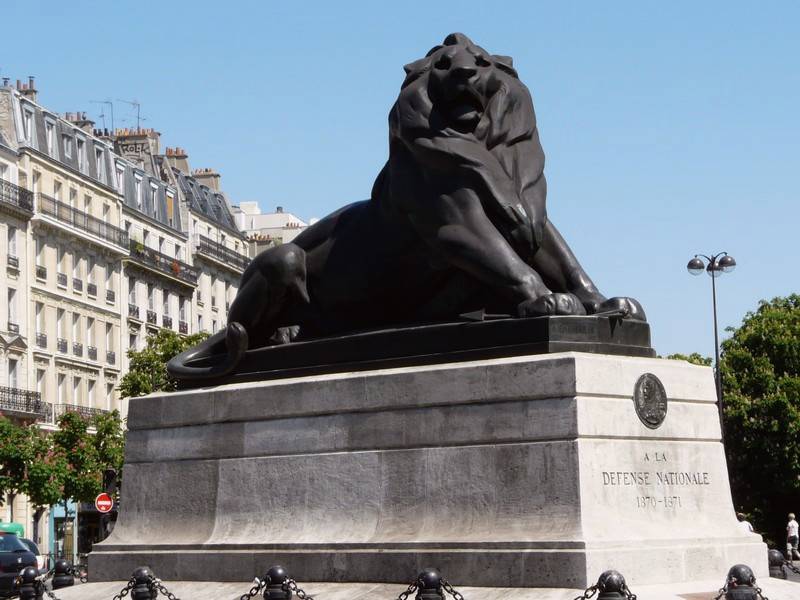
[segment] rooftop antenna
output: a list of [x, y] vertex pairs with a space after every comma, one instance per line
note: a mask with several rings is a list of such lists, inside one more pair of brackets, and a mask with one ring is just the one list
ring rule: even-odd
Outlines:
[[[106, 105], [110, 108], [111, 128], [112, 134], [115, 129], [114, 117], [114, 113], [113, 102], [110, 100], [105, 100], [103, 101], [89, 101], [92, 103]], [[105, 115], [103, 111], [99, 116], [103, 119], [103, 126], [105, 130]]]
[[142, 118], [140, 114], [141, 104], [136, 100], [129, 100], [131, 101], [126, 100], [118, 99], [118, 101], [128, 104], [136, 108], [137, 130], [140, 130], [141, 121], [147, 119]]

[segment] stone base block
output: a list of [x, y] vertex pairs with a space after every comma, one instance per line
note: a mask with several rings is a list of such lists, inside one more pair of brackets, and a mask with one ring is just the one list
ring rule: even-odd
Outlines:
[[[668, 360], [568, 353], [237, 384], [131, 400], [121, 514], [113, 535], [88, 557], [93, 579], [125, 580], [137, 564], [148, 564], [165, 580], [247, 581], [274, 563], [285, 564], [299, 581], [404, 583], [424, 567], [434, 566], [463, 586], [585, 588], [605, 569], [614, 568], [639, 585], [721, 578], [733, 563], [748, 563], [760, 577], [767, 575], [766, 548], [759, 536], [740, 531], [733, 511], [710, 369]], [[634, 388], [644, 372], [658, 376], [667, 395], [666, 416], [658, 427], [638, 416], [633, 400]]]

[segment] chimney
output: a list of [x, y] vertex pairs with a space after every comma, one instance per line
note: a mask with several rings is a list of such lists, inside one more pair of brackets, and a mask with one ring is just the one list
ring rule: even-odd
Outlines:
[[200, 183], [217, 192], [221, 191], [220, 183], [221, 175], [213, 169], [209, 168], [204, 168], [202, 169], [196, 169], [192, 171], [193, 177]]
[[281, 206], [277, 206], [276, 209], [276, 213], [283, 213], [283, 207]]
[[95, 122], [90, 119], [88, 119], [85, 112], [80, 113], [76, 113], [75, 118], [73, 122], [82, 130], [87, 133], [92, 134], [94, 130], [94, 126]]
[[22, 83], [17, 79], [17, 88], [20, 93], [27, 98], [34, 102], [37, 102], [38, 93], [34, 86], [34, 77], [29, 75], [29, 81], [27, 85]]
[[115, 145], [115, 149], [119, 154], [132, 161], [152, 174], [157, 174], [153, 172], [154, 166], [154, 162], [153, 157], [160, 154], [160, 133], [153, 129], [133, 129], [126, 128], [114, 130], [113, 134]]
[[177, 169], [186, 175], [190, 175], [191, 171], [189, 167], [188, 155], [184, 149], [179, 147], [167, 148], [166, 152], [166, 156], [170, 166]]

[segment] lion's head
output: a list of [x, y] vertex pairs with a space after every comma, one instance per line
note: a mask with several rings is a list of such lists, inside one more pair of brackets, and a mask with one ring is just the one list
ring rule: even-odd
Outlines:
[[[531, 94], [518, 77], [510, 57], [489, 54], [462, 33], [448, 35], [442, 45], [435, 46], [425, 57], [405, 66], [406, 76], [399, 95], [390, 113], [390, 164], [393, 153], [410, 154], [418, 169], [427, 174], [422, 178], [428, 186], [435, 185], [435, 179], [427, 169], [455, 163], [484, 181], [482, 199], [489, 216], [522, 256], [530, 256], [539, 245], [546, 216], [545, 207], [544, 154], [539, 142]], [[452, 187], [452, 169], [442, 181]], [[404, 177], [408, 179], [409, 170], [403, 167]]]

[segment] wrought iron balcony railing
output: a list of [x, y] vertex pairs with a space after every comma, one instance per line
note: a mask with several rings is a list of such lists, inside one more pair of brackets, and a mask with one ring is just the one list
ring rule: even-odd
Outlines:
[[132, 259], [143, 265], [154, 269], [160, 272], [177, 278], [193, 286], [197, 285], [199, 270], [175, 258], [148, 247], [137, 241], [131, 241], [130, 246], [130, 254]]
[[21, 209], [28, 213], [33, 213], [33, 202], [34, 196], [32, 192], [9, 182], [0, 179], [0, 203], [17, 209]]
[[57, 285], [62, 287], [66, 287], [67, 285], [67, 275], [64, 273], [59, 273], [61, 272], [57, 273]]
[[166, 328], [172, 328], [172, 319], [170, 316], [164, 315], [162, 317], [162, 326]]
[[134, 318], [139, 319], [140, 317], [140, 313], [139, 308], [137, 305], [128, 303], [128, 316]]
[[106, 289], [106, 301], [110, 303], [116, 302], [115, 301], [115, 291], [110, 289]]
[[83, 344], [79, 342], [73, 342], [72, 348], [74, 356], [79, 356], [79, 357], [83, 355]]
[[96, 297], [97, 293], [97, 285], [93, 283], [88, 283], [87, 286], [87, 293], [88, 295]]
[[19, 258], [16, 256], [9, 254], [7, 256], [7, 266], [13, 269], [19, 269]]
[[116, 353], [113, 351], [107, 351], [106, 354], [106, 362], [110, 364], [115, 364], [116, 362]]
[[8, 329], [7, 329], [9, 333], [18, 334], [19, 334], [19, 324], [11, 321], [8, 321], [7, 325]]
[[188, 334], [188, 323], [185, 321], [179, 321], [179, 332], [182, 334]]
[[44, 333], [36, 333], [36, 343], [37, 347], [42, 348], [47, 348], [47, 335]]
[[41, 400], [41, 396], [39, 392], [30, 391], [13, 387], [0, 387], [0, 411], [9, 411], [34, 415], [44, 417], [46, 413], [46, 403]]
[[97, 360], [97, 348], [93, 346], [87, 346], [87, 355], [90, 360]]
[[83, 282], [80, 278], [74, 277], [73, 278], [73, 290], [77, 292], [81, 292], [83, 289]]
[[157, 320], [157, 316], [155, 311], [151, 310], [147, 310], [146, 319], [148, 324], [156, 324]]
[[55, 410], [55, 418], [67, 412], [74, 412], [86, 419], [91, 419], [97, 415], [109, 412], [103, 409], [102, 409], [65, 403], [56, 405]]
[[196, 248], [196, 252], [221, 262], [239, 272], [244, 271], [250, 263], [250, 258], [231, 249], [222, 244], [202, 235], [195, 235]]
[[37, 265], [36, 268], [36, 278], [39, 279], [46, 280], [47, 276], [47, 269], [46, 267], [41, 265]]
[[57, 348], [59, 352], [63, 353], [67, 353], [68, 349], [68, 343], [66, 339], [62, 338], [58, 338], [57, 341]]
[[39, 192], [38, 197], [40, 211], [44, 214], [53, 217], [59, 221], [96, 236], [111, 243], [124, 248], [128, 246], [128, 236], [127, 232], [87, 213], [74, 208], [65, 203]]

